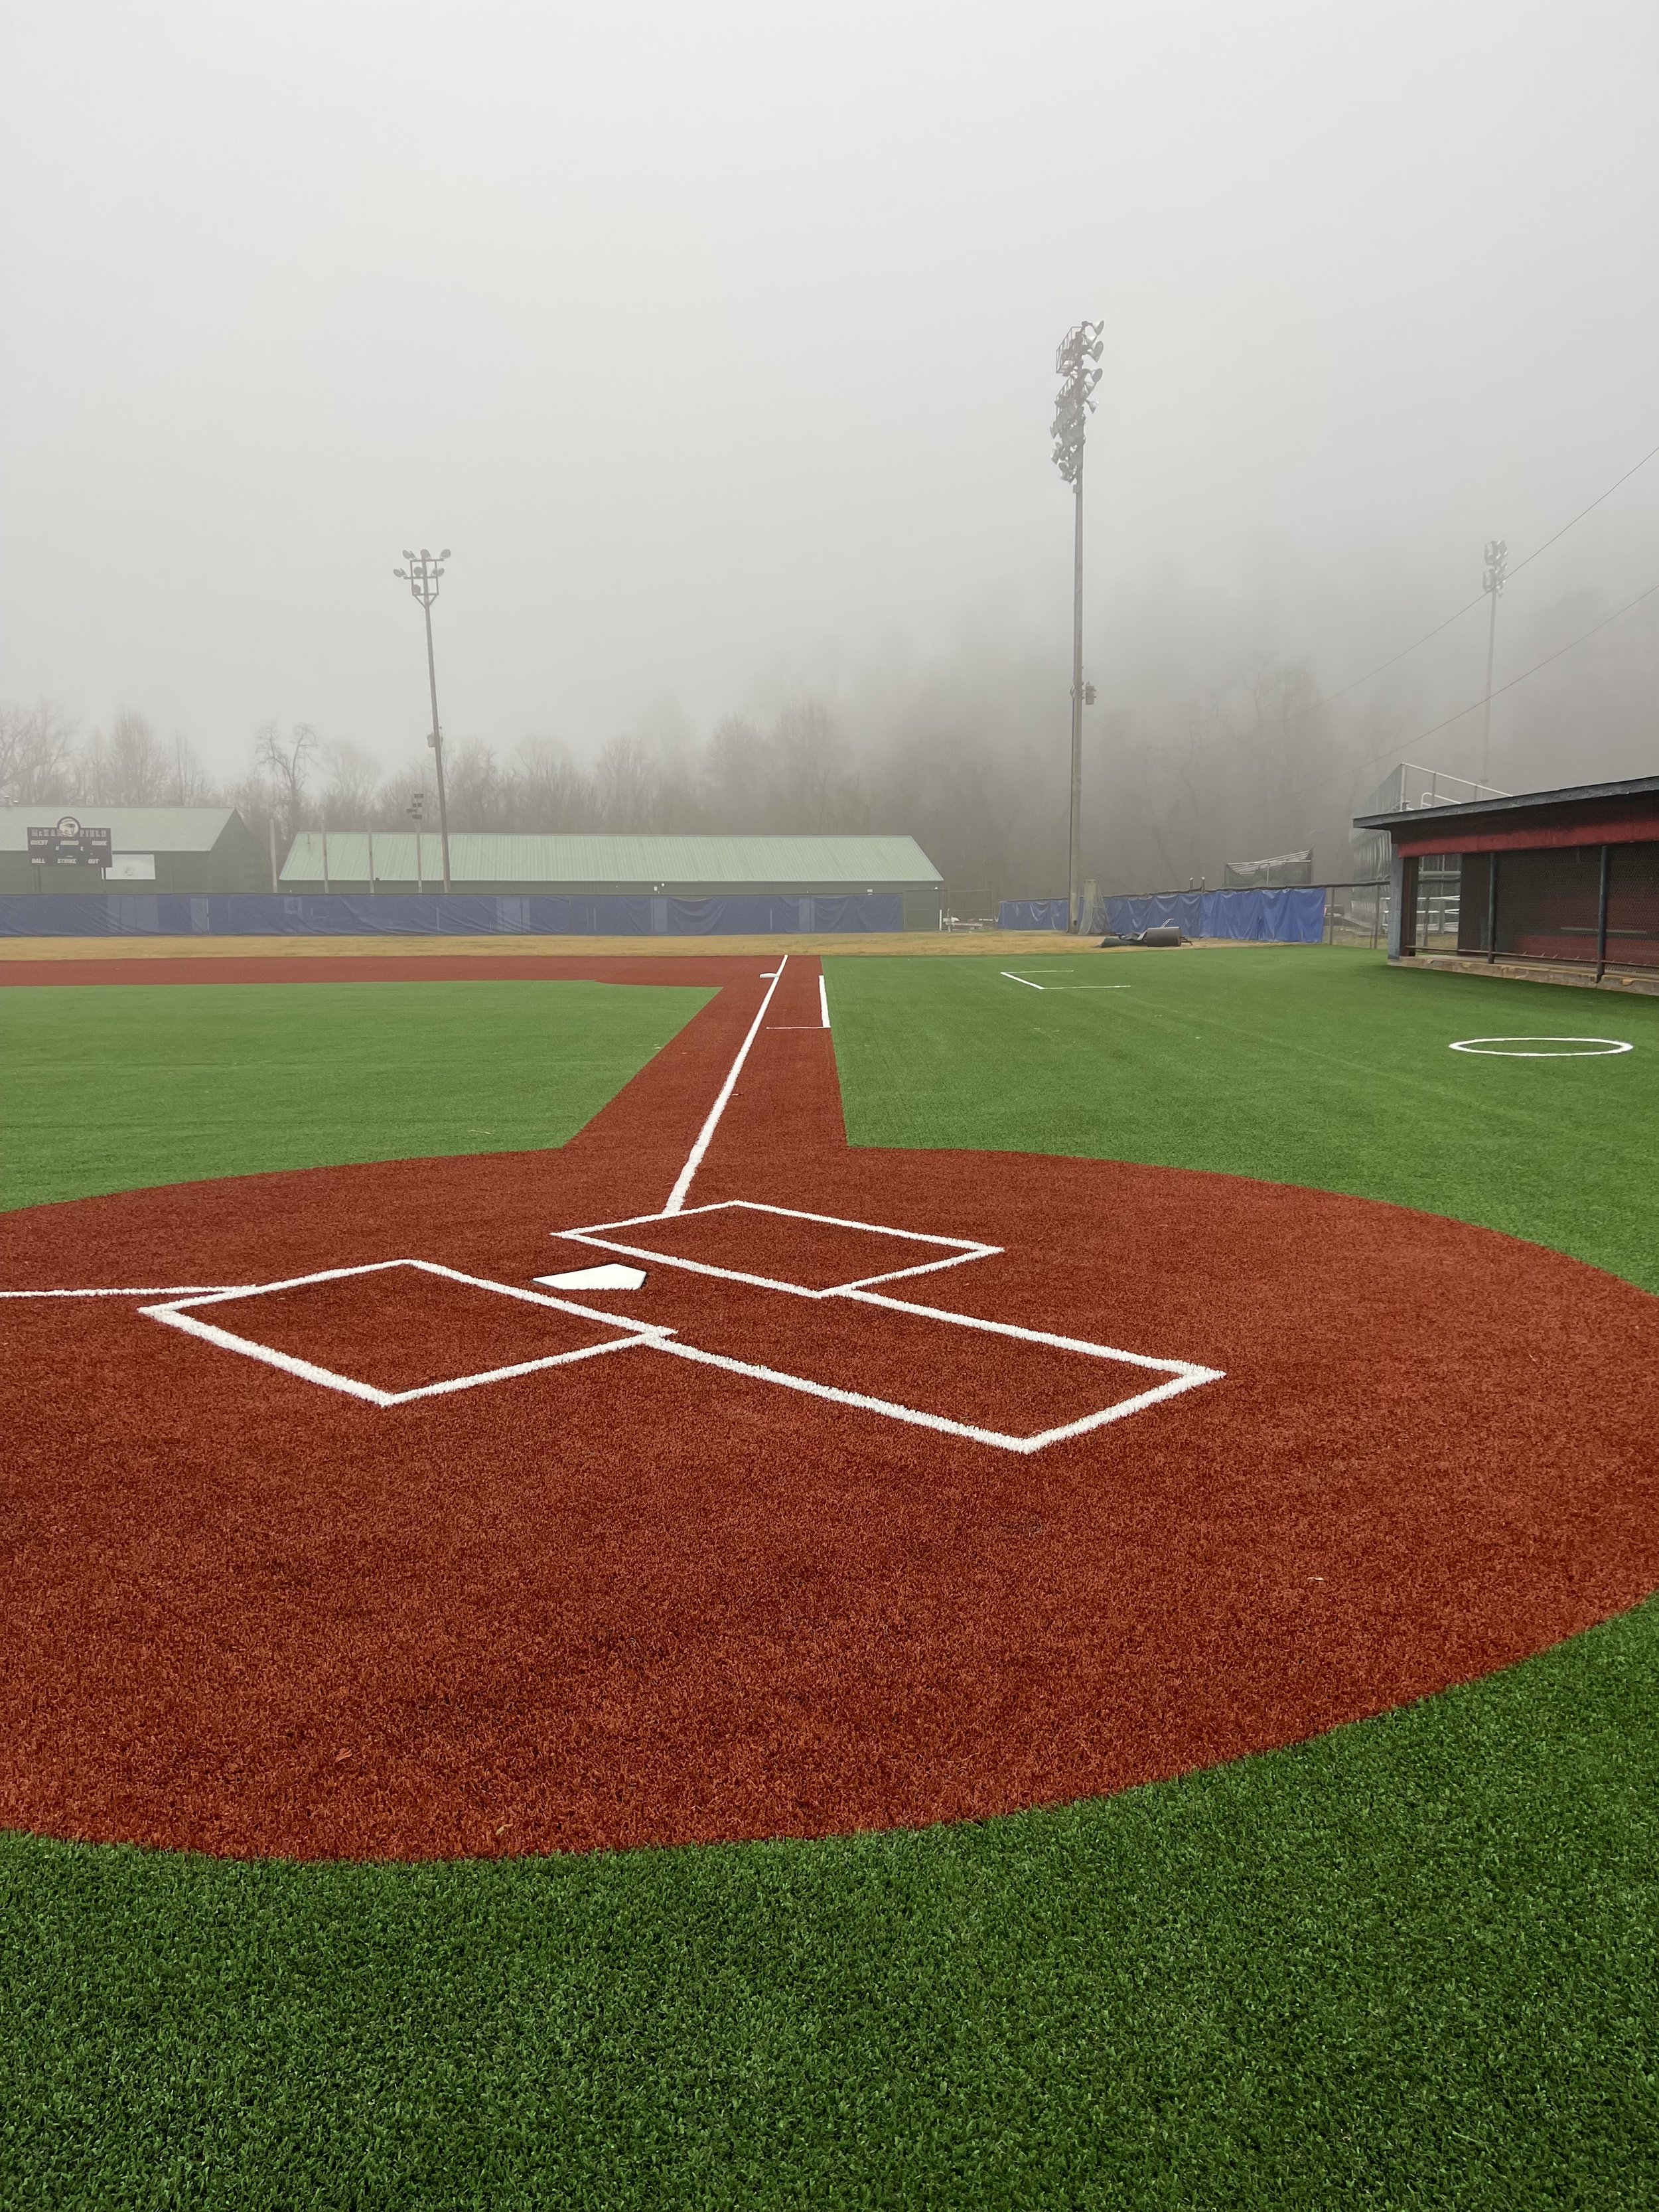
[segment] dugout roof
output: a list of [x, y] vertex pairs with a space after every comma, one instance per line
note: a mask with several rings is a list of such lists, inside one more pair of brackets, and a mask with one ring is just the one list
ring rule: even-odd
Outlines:
[[1387, 830], [1395, 855], [1423, 855], [1499, 849], [1641, 842], [1659, 840], [1659, 775], [1577, 787], [1387, 811], [1353, 818], [1356, 829]]

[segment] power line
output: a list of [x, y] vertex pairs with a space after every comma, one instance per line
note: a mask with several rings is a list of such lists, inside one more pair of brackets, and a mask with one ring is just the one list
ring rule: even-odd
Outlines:
[[1616, 611], [1540, 660], [1483, 697], [1414, 736], [1408, 742], [1413, 747], [1482, 708], [1490, 697], [1496, 697], [1523, 682], [1619, 619], [1647, 599], [1659, 592], [1659, 582], [1655, 583]]
[[[1310, 703], [1288, 720], [1301, 719], [1349, 695], [1400, 662], [1483, 604], [1487, 593], [1484, 590], [1416, 640], [1356, 679]], [[1524, 557], [1510, 567], [1507, 573], [1510, 578], [1539, 557], [1659, 454], [1659, 446], [1656, 446], [1571, 520]]]
[[1506, 573], [1511, 577], [1538, 557], [1644, 466], [1659, 453], [1659, 446], [1656, 446], [1577, 514], [1521, 561], [1510, 567]]
[[[1318, 780], [1300, 784], [1298, 794], [1304, 798], [1318, 795], [1341, 783], [1352, 781], [1357, 774], [1371, 772], [1390, 756], [1404, 759], [1407, 752], [1455, 723], [1480, 710], [1487, 702], [1484, 696], [1433, 726], [1405, 739], [1390, 734], [1367, 756], [1358, 756]], [[1522, 683], [1659, 592], [1657, 582], [1527, 670], [1495, 689], [1490, 696], [1496, 697]]]

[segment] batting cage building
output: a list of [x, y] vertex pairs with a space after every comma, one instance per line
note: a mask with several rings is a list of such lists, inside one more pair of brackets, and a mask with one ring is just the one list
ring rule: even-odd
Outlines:
[[[664, 935], [744, 931], [938, 930], [943, 907], [943, 879], [914, 839], [904, 836], [510, 835], [455, 832], [447, 840], [453, 892], [496, 900], [501, 908], [496, 927], [587, 931], [595, 927]], [[443, 858], [440, 836], [428, 826], [420, 831], [305, 831], [295, 838], [280, 873], [282, 892], [366, 897], [434, 892], [441, 884]]]

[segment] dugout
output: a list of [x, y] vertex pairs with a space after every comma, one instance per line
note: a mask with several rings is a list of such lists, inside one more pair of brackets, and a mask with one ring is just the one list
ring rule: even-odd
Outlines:
[[126, 807], [54, 803], [47, 805], [0, 808], [0, 897], [106, 893], [239, 893], [264, 890], [268, 880], [259, 845], [236, 809], [222, 807]]
[[1612, 983], [1659, 993], [1659, 775], [1356, 817], [1355, 829], [1387, 834], [1391, 854], [1389, 945], [1390, 960], [1573, 981]]
[[[737, 929], [793, 927], [806, 932], [852, 926], [907, 931], [938, 931], [943, 908], [943, 879], [914, 839], [902, 836], [806, 836], [535, 835], [454, 832], [449, 837], [452, 890], [459, 896], [565, 901], [572, 916], [549, 927], [586, 927], [580, 910], [625, 900], [643, 913], [629, 926], [660, 933], [719, 932], [726, 920]], [[436, 830], [408, 831], [306, 831], [295, 837], [279, 875], [281, 893], [372, 897], [434, 893], [442, 885], [441, 847]], [[783, 915], [769, 921], [758, 915], [757, 902]]]

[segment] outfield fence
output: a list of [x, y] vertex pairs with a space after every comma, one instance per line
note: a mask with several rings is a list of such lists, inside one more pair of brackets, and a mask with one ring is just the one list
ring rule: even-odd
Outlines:
[[488, 935], [698, 936], [902, 932], [906, 926], [903, 894], [848, 895], [742, 894], [699, 900], [667, 896], [500, 895], [161, 894], [63, 894], [0, 897], [0, 936], [134, 937], [210, 935], [445, 937]]
[[[1389, 888], [1386, 879], [1290, 887], [1191, 890], [1105, 896], [1087, 904], [1081, 934], [1134, 936], [1149, 928], [1179, 927], [1185, 937], [1243, 941], [1382, 946], [1387, 940]], [[1002, 901], [998, 919], [1003, 928], [1066, 931], [1069, 925], [1068, 902], [1063, 898]]]

